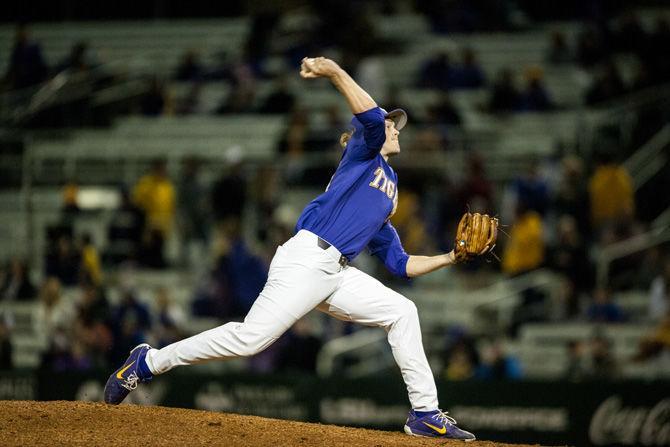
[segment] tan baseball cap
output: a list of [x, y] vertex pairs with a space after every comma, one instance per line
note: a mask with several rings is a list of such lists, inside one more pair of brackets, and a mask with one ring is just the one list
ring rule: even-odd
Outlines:
[[395, 124], [395, 128], [400, 131], [406, 125], [408, 118], [407, 113], [402, 109], [398, 108], [393, 110], [390, 112], [386, 112], [386, 109], [381, 109], [384, 113], [385, 119], [391, 119]]

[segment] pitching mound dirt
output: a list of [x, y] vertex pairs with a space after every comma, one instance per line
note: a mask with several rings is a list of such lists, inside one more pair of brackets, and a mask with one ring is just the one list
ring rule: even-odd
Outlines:
[[[85, 446], [112, 445], [135, 446], [189, 446], [214, 445], [230, 447], [247, 446], [269, 446], [273, 447], [294, 446], [306, 447], [339, 446], [368, 446], [372, 447], [393, 446], [464, 446], [464, 442], [446, 441], [410, 437], [399, 432], [388, 432], [270, 419], [258, 417], [161, 407], [144, 407], [131, 405], [109, 406], [105, 404], [61, 401], [47, 402], [17, 401], [0, 401], [0, 446]], [[474, 447], [496, 447], [509, 445], [485, 441], [477, 441], [466, 445]]]

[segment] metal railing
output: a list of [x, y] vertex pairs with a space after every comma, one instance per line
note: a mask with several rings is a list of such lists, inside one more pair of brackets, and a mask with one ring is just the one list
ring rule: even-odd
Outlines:
[[332, 375], [337, 368], [338, 363], [338, 359], [346, 357], [350, 359], [356, 358], [356, 362], [347, 368], [348, 371], [347, 376], [368, 374], [386, 367], [390, 362], [380, 361], [379, 354], [382, 349], [382, 344], [386, 339], [386, 333], [380, 329], [362, 329], [352, 334], [334, 339], [326, 343], [319, 352], [316, 366], [317, 374], [322, 377], [327, 377]]
[[596, 145], [596, 138], [599, 131], [606, 127], [615, 127], [619, 129], [618, 143], [624, 147], [631, 143], [635, 127], [638, 123], [639, 116], [643, 111], [661, 107], [670, 116], [670, 83], [652, 87], [611, 100], [601, 104], [594, 108], [583, 109], [580, 116], [581, 124], [578, 131], [577, 140], [582, 152], [587, 153]]
[[[670, 208], [661, 213], [652, 223], [650, 231], [613, 244], [608, 245], [599, 250], [596, 259], [596, 280], [601, 287], [608, 283], [609, 275], [609, 266], [613, 261], [664, 243], [670, 240]], [[646, 143], [626, 160], [623, 164], [632, 177], [635, 190], [639, 189], [669, 163], [668, 150], [670, 143], [670, 124], [667, 124]]]
[[607, 284], [609, 275], [609, 266], [614, 260], [619, 259], [661, 244], [670, 241], [670, 228], [669, 226], [655, 228], [643, 234], [637, 235], [623, 241], [611, 244], [604, 247], [599, 250], [596, 260], [596, 277], [598, 285], [603, 286]]
[[[91, 98], [91, 106], [100, 106], [145, 92], [149, 86], [145, 78], [140, 72], [131, 76], [123, 74], [123, 66], [118, 62], [111, 62], [85, 71], [65, 70], [38, 85], [20, 89], [7, 91], [0, 94], [0, 122], [7, 124], [11, 127], [20, 125], [42, 111], [58, 106], [75, 102], [87, 98]], [[101, 82], [104, 86], [98, 87]]]
[[668, 147], [670, 147], [670, 124], [666, 124], [660, 131], [655, 134], [652, 138], [633, 154], [624, 162], [624, 166], [633, 179], [635, 190], [639, 189], [668, 163]]

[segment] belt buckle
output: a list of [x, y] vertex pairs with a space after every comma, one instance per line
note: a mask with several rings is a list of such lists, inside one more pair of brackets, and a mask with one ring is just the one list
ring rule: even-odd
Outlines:
[[338, 261], [340, 266], [342, 267], [346, 267], [348, 263], [348, 259], [343, 255], [341, 255], [339, 261]]

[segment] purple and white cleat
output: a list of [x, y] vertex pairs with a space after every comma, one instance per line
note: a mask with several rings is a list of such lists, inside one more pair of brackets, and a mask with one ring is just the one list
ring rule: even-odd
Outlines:
[[445, 412], [438, 410], [417, 415], [413, 409], [409, 414], [404, 429], [405, 433], [413, 436], [463, 440], [467, 442], [472, 441], [476, 439], [475, 435], [458, 427], [455, 419], [450, 416]]

